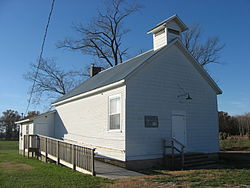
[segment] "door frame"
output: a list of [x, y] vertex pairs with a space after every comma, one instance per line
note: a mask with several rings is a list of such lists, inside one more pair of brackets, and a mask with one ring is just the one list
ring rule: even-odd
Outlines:
[[185, 120], [184, 129], [184, 143], [181, 143], [184, 144], [185, 148], [187, 148], [187, 134], [186, 119], [186, 111], [177, 110], [173, 110], [171, 116], [171, 137], [173, 138], [173, 116], [184, 116]]

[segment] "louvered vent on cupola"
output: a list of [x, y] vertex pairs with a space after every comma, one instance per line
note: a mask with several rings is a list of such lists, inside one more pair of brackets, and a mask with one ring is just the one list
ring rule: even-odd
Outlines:
[[154, 50], [156, 50], [166, 45], [172, 41], [173, 40], [180, 37], [181, 32], [182, 32], [188, 29], [187, 27], [177, 15], [175, 15], [167, 19], [160, 23], [146, 33], [153, 33], [153, 42]]

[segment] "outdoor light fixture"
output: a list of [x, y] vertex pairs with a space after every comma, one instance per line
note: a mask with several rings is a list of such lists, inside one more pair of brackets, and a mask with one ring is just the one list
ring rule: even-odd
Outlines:
[[191, 98], [189, 93], [187, 93], [186, 101], [187, 100], [192, 100], [192, 98]]
[[183, 97], [185, 97], [186, 100], [192, 100], [192, 99], [189, 93], [184, 93], [186, 94], [182, 94], [177, 96], [178, 98]]

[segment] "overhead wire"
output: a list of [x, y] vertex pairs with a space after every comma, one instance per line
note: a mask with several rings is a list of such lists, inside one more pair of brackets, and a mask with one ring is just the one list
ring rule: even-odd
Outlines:
[[35, 76], [31, 90], [28, 100], [28, 103], [26, 109], [25, 114], [27, 114], [29, 109], [32, 98], [33, 95], [36, 82], [36, 81], [38, 74], [42, 59], [45, 43], [47, 36], [48, 30], [50, 23], [53, 11], [54, 10], [55, 0], [52, 0], [51, 6], [47, 22], [45, 29], [45, 31], [43, 37], [42, 43], [39, 56], [38, 60], [38, 64], [36, 68]]

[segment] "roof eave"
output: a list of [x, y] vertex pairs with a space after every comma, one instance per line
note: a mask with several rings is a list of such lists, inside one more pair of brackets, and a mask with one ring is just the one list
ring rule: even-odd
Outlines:
[[49, 114], [54, 113], [57, 111], [55, 110], [50, 110], [52, 111], [48, 111], [38, 115], [32, 117], [27, 119], [23, 119], [19, 121], [15, 122], [15, 124], [20, 124], [34, 121], [36, 119], [44, 115], [48, 115]]
[[15, 122], [15, 124], [21, 124], [31, 122], [34, 120], [32, 119], [25, 119]]
[[106, 90], [112, 89], [118, 87], [123, 86], [125, 84], [125, 80], [123, 78], [122, 80], [106, 85], [102, 87], [97, 88], [83, 93], [70, 97], [60, 101], [55, 102], [50, 105], [55, 106], [56, 106], [64, 104], [70, 102], [86, 97], [90, 96], [103, 91]]
[[174, 14], [176, 15], [174, 15], [158, 24], [156, 26], [151, 29], [147, 31], [147, 34], [153, 33], [158, 31], [156, 30], [159, 30], [160, 26], [161, 27], [167, 26], [165, 25], [172, 20], [174, 20], [175, 18], [175, 20], [181, 29], [181, 33], [182, 32], [188, 29], [188, 28], [184, 22], [177, 16], [179, 15]]

